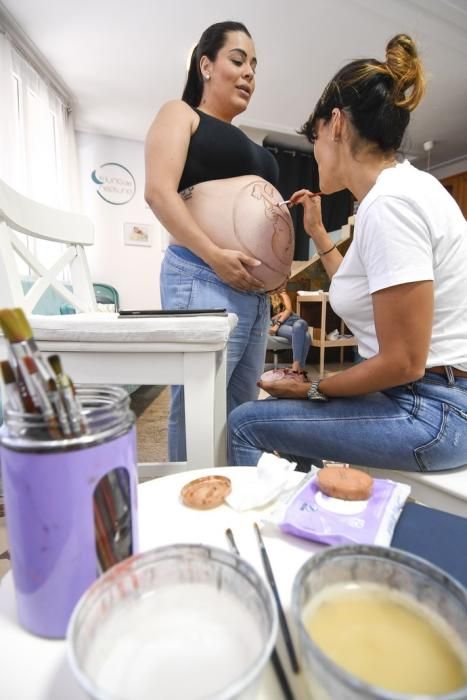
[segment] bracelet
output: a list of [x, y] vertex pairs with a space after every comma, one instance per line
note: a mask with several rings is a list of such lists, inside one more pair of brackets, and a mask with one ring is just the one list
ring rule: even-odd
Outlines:
[[333, 251], [336, 247], [336, 245], [335, 243], [332, 247], [327, 250], [323, 252], [321, 252], [317, 251], [319, 256], [322, 257]]

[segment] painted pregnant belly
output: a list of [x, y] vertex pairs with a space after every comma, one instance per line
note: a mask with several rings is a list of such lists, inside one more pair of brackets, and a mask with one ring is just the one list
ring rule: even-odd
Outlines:
[[277, 206], [282, 199], [280, 194], [269, 182], [259, 179], [242, 187], [234, 200], [233, 211], [234, 233], [239, 245], [240, 249], [261, 261], [262, 266], [254, 269], [254, 274], [265, 282], [268, 289], [276, 288], [285, 282], [290, 271], [294, 250], [294, 234], [291, 216], [287, 208]]
[[236, 178], [202, 183], [182, 193], [188, 207], [203, 230], [221, 248], [238, 250], [261, 261], [261, 265], [250, 269], [251, 273], [263, 282], [267, 291], [281, 287], [285, 284], [289, 275], [294, 252], [294, 230], [291, 216], [286, 206], [279, 207], [278, 203], [284, 199], [275, 187], [260, 177], [252, 176], [244, 176]]

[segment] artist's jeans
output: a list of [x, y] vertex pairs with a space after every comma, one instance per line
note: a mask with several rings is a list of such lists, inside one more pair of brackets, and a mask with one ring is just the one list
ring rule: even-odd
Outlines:
[[[227, 345], [227, 414], [242, 403], [258, 398], [259, 389], [256, 384], [264, 368], [269, 318], [269, 302], [266, 294], [258, 293], [240, 292], [223, 283], [211, 268], [185, 260], [168, 248], [165, 254], [161, 269], [161, 298], [163, 308], [170, 309], [209, 308], [226, 308], [228, 312], [238, 314], [238, 324], [232, 332]], [[186, 456], [184, 397], [183, 387], [173, 385], [168, 429], [169, 457], [170, 461], [184, 461]], [[204, 418], [200, 414], [200, 422]]]
[[292, 346], [292, 354], [294, 362], [298, 361], [303, 369], [305, 366], [311, 340], [308, 331], [308, 325], [306, 321], [295, 314], [292, 314], [279, 328], [276, 335], [285, 338], [291, 342]]
[[455, 377], [451, 384], [445, 376], [428, 371], [421, 380], [385, 391], [352, 398], [333, 398], [326, 402], [303, 400], [271, 399], [247, 403], [234, 410], [229, 419], [229, 458], [232, 465], [256, 465], [262, 452], [276, 451], [283, 455], [293, 455], [315, 464], [324, 459], [371, 467], [417, 471], [444, 470], [467, 465], [467, 379]]

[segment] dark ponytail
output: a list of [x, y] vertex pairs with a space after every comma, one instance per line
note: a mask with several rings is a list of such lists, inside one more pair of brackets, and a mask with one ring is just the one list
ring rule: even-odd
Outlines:
[[193, 50], [190, 61], [186, 84], [181, 99], [193, 107], [196, 107], [200, 104], [203, 90], [203, 85], [199, 65], [198, 54], [197, 50], [198, 44]]
[[191, 58], [186, 82], [181, 99], [193, 107], [198, 107], [201, 102], [203, 91], [203, 81], [200, 69], [200, 61], [203, 56], [207, 56], [209, 60], [214, 61], [220, 49], [225, 45], [228, 33], [233, 32], [242, 32], [251, 38], [250, 34], [246, 27], [242, 23], [229, 21], [214, 24], [207, 28], [203, 33], [197, 45], [193, 50]]
[[329, 122], [334, 108], [342, 109], [350, 118], [359, 136], [364, 140], [375, 143], [381, 151], [388, 152], [399, 149], [410, 118], [410, 113], [419, 103], [423, 96], [425, 88], [424, 74], [414, 41], [406, 34], [399, 34], [390, 40], [386, 48], [386, 62], [381, 62], [374, 59], [364, 59], [353, 61], [340, 70], [326, 87], [311, 116], [300, 131], [311, 141], [315, 139], [317, 121]]

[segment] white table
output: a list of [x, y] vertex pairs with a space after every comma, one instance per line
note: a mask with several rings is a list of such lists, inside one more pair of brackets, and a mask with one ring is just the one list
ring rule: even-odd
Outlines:
[[190, 469], [222, 465], [226, 463], [226, 365], [228, 337], [237, 324], [237, 315], [220, 316], [176, 317], [118, 319], [116, 314], [91, 313], [53, 317], [31, 315], [30, 320], [39, 348], [45, 355], [59, 353], [66, 371], [75, 382], [89, 384], [184, 385], [185, 424], [187, 456], [186, 462], [175, 462], [139, 464], [139, 476], [152, 478]]
[[[248, 511], [240, 514], [225, 505], [209, 511], [198, 511], [187, 508], [179, 502], [180, 488], [190, 480], [214, 472], [211, 468], [180, 473], [146, 482], [138, 487], [139, 507], [140, 551], [178, 542], [209, 544], [228, 549], [224, 532], [227, 527], [232, 528], [240, 553], [264, 576], [258, 547], [252, 525], [266, 511]], [[0, 696], [6, 700], [86, 700], [87, 696], [75, 680], [67, 663], [65, 642], [41, 639], [24, 631], [17, 623], [12, 575], [9, 571], [0, 582]], [[285, 610], [289, 609], [292, 583], [298, 569], [313, 553], [320, 550], [321, 546], [282, 534], [271, 525], [266, 525], [262, 531]], [[270, 664], [266, 670], [258, 700], [284, 700]], [[308, 697], [301, 678], [293, 675], [279, 632], [278, 649], [297, 700], [304, 700]], [[228, 467], [215, 469], [215, 473], [229, 476], [235, 489], [236, 482], [254, 478], [256, 467]], [[297, 483], [304, 474], [291, 473], [291, 483]]]

